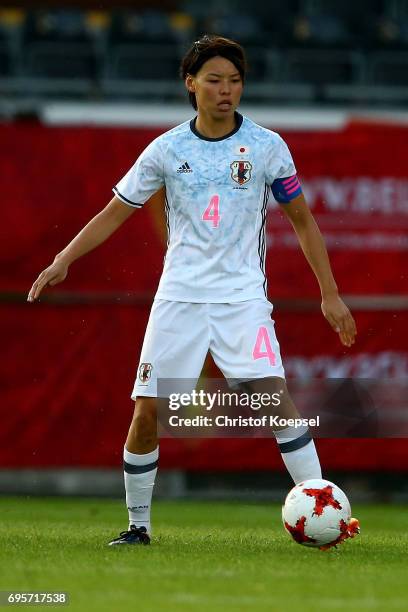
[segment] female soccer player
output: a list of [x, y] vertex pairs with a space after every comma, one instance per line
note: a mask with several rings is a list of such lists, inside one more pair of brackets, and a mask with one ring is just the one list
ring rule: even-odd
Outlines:
[[[270, 189], [292, 223], [302, 249], [319, 283], [322, 299], [322, 312], [345, 346], [354, 344], [356, 328], [350, 312], [339, 296], [322, 237], [305, 200], [288, 147], [278, 134], [262, 127], [237, 112], [245, 80], [246, 64], [243, 48], [235, 42], [218, 36], [205, 36], [192, 45], [182, 60], [181, 73], [197, 116], [158, 137], [143, 152], [134, 165], [113, 189], [115, 195], [106, 208], [96, 215], [40, 275], [29, 292], [28, 301], [35, 301], [47, 285], [53, 286], [65, 279], [71, 263], [103, 242], [159, 189], [165, 186], [168, 235], [168, 247], [163, 271], [148, 322], [132, 397], [135, 401], [135, 409], [124, 449], [124, 470], [129, 529], [111, 541], [110, 545], [150, 543], [150, 507], [159, 454], [157, 436], [157, 405], [161, 394], [157, 384], [163, 379], [198, 379], [208, 350], [226, 378], [244, 381], [253, 392], [269, 390], [270, 395], [285, 388], [279, 416], [299, 416], [286, 390], [279, 347], [271, 318], [272, 306], [267, 298], [265, 268], [265, 219]], [[306, 428], [287, 427], [274, 432], [285, 464], [295, 483], [310, 478], [321, 478], [321, 470], [314, 443]]]

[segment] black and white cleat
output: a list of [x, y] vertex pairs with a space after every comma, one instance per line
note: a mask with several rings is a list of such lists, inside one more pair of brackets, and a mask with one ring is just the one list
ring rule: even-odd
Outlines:
[[108, 545], [110, 546], [126, 544], [134, 545], [135, 544], [150, 545], [150, 538], [145, 527], [138, 527], [131, 525], [128, 531], [122, 531], [118, 537], [110, 541]]

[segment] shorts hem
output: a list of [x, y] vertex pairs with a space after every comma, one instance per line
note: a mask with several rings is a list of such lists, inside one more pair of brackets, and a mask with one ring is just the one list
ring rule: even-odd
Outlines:
[[140, 392], [133, 392], [130, 397], [133, 401], [135, 401], [137, 397], [146, 397], [159, 398], [161, 397], [166, 398], [169, 396], [161, 396], [156, 393], [150, 392], [146, 393]]

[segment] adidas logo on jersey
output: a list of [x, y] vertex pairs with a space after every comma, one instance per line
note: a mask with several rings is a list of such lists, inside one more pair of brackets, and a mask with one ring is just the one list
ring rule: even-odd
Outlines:
[[185, 162], [183, 165], [178, 168], [177, 173], [189, 173], [193, 172], [188, 163], [189, 162]]

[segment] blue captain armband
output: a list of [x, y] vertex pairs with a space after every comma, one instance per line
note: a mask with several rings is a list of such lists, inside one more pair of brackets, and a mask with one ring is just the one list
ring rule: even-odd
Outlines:
[[282, 203], [288, 203], [298, 196], [302, 193], [302, 189], [296, 174], [294, 176], [275, 179], [272, 184], [272, 192], [274, 197], [277, 202]]

